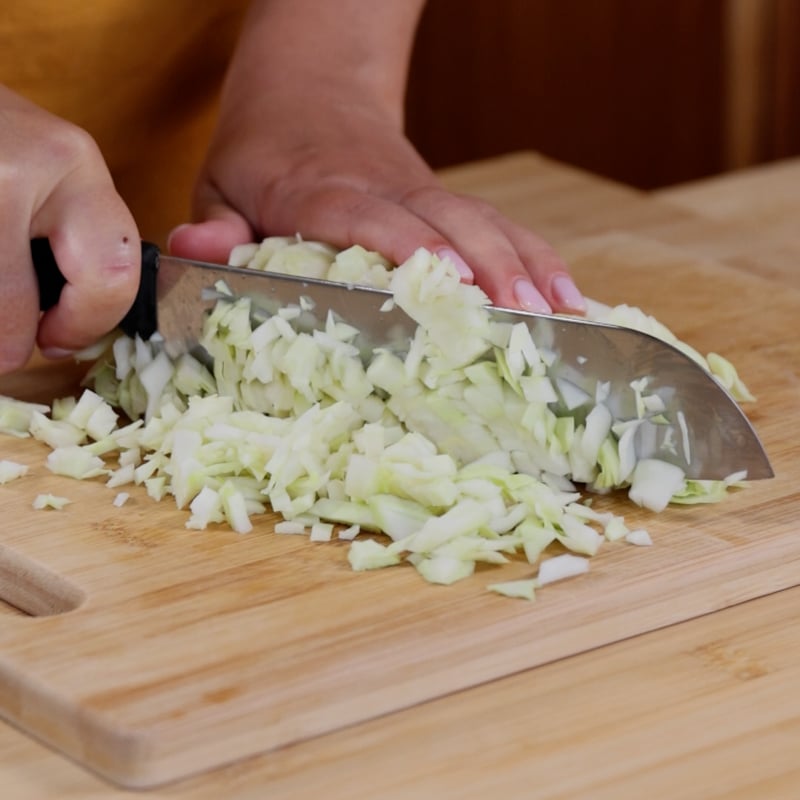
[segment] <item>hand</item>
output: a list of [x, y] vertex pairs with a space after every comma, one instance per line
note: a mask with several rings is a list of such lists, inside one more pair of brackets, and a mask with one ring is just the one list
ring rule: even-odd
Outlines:
[[233, 245], [271, 235], [292, 235], [298, 232], [305, 238], [323, 240], [342, 249], [356, 243], [380, 252], [395, 263], [403, 263], [418, 246], [451, 257], [466, 281], [478, 283], [496, 305], [539, 311], [583, 312], [582, 298], [570, 279], [566, 265], [540, 237], [511, 221], [479, 199], [448, 193], [393, 123], [364, 110], [337, 106], [323, 110], [288, 108], [280, 118], [249, 119], [225, 126], [213, 150], [197, 192], [196, 218], [205, 224], [179, 228], [170, 239], [170, 249], [178, 255], [224, 261]]
[[269, 235], [300, 235], [344, 248], [357, 243], [401, 264], [420, 246], [451, 258], [466, 281], [477, 282], [497, 305], [542, 312], [563, 311], [582, 313], [586, 306], [563, 261], [540, 237], [511, 221], [479, 199], [448, 193], [403, 134], [402, 103], [406, 65], [418, 1], [396, 0], [376, 5], [369, 0], [341, 0], [336, 6], [314, 0], [263, 0], [255, 5], [226, 82], [219, 123], [194, 198], [194, 225], [179, 226], [170, 237], [169, 250], [180, 256], [224, 262], [233, 246]]
[[[87, 133], [39, 108], [0, 85], [0, 303], [0, 375], [25, 365], [37, 342], [45, 356], [60, 357], [90, 344], [115, 327], [131, 306], [139, 284], [140, 244], [136, 226], [122, 199], [116, 194], [111, 177], [95, 144]], [[30, 239], [47, 236], [66, 282], [58, 304], [41, 316], [39, 309], [38, 289], [30, 255]]]

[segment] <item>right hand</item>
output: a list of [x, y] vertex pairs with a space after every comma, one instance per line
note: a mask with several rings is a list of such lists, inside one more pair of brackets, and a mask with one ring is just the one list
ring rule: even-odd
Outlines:
[[[111, 176], [94, 140], [85, 131], [45, 111], [0, 84], [0, 375], [24, 366], [37, 343], [44, 356], [61, 357], [93, 343], [115, 327], [131, 307], [138, 288], [140, 264], [140, 239], [134, 219], [115, 189]], [[38, 289], [30, 252], [30, 239], [47, 236], [66, 283], [57, 305], [40, 315]]]

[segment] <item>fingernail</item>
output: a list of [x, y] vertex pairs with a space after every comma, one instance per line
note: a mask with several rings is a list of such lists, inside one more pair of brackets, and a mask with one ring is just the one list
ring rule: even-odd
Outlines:
[[513, 286], [513, 291], [516, 299], [521, 308], [524, 310], [536, 313], [552, 313], [551, 307], [530, 281], [523, 279], [518, 279]]
[[553, 280], [552, 287], [553, 295], [560, 305], [572, 311], [585, 312], [587, 307], [584, 298], [570, 277], [565, 275], [560, 275]]
[[188, 228], [191, 227], [191, 223], [182, 223], [176, 227], [168, 234], [167, 241], [167, 249], [169, 252], [171, 245], [172, 241], [175, 235]]
[[75, 352], [74, 351], [58, 348], [46, 348], [41, 350], [41, 355], [48, 359], [55, 360], [65, 359], [74, 356]]
[[449, 260], [455, 267], [461, 278], [464, 283], [474, 283], [474, 274], [470, 268], [457, 252], [449, 248], [442, 248], [435, 253], [441, 260]]

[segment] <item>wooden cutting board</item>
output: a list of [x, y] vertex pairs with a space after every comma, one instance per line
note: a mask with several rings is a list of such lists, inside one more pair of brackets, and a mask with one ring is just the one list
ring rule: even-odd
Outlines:
[[[585, 291], [605, 302], [626, 302], [645, 307], [701, 351], [717, 350], [732, 359], [760, 401], [749, 411], [778, 476], [737, 493], [718, 506], [675, 507], [658, 516], [640, 512], [619, 496], [597, 501], [651, 530], [655, 546], [607, 545], [593, 560], [589, 575], [543, 589], [533, 604], [486, 593], [487, 582], [530, 574], [524, 564], [482, 570], [454, 587], [427, 586], [410, 567], [355, 575], [347, 565], [346, 545], [273, 534], [271, 516], [261, 519], [252, 533], [242, 536], [222, 530], [186, 531], [186, 514], [134, 490], [123, 509], [111, 505], [116, 492], [97, 482], [76, 482], [53, 476], [44, 468], [45, 449], [31, 441], [0, 437], [0, 456], [29, 463], [30, 475], [0, 488], [0, 598], [33, 614], [0, 613], [0, 713], [13, 723], [118, 784], [139, 788], [177, 779], [528, 668], [797, 584], [800, 573], [800, 532], [797, 518], [800, 472], [796, 437], [787, 436], [800, 408], [800, 344], [797, 334], [800, 294], [640, 237], [623, 234], [576, 239], [562, 247]], [[47, 400], [69, 388], [75, 372], [64, 367], [41, 369], [0, 380], [0, 393]], [[75, 501], [61, 511], [33, 511], [30, 503], [39, 491], [65, 495]]]

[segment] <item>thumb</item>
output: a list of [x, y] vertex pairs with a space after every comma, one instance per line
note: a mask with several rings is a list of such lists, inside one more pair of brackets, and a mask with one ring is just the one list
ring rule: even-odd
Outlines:
[[243, 215], [223, 203], [216, 203], [207, 207], [199, 216], [199, 222], [181, 224], [170, 232], [167, 243], [167, 249], [173, 255], [184, 258], [223, 264], [227, 262], [231, 250], [237, 245], [254, 241], [254, 234], [252, 227]]

